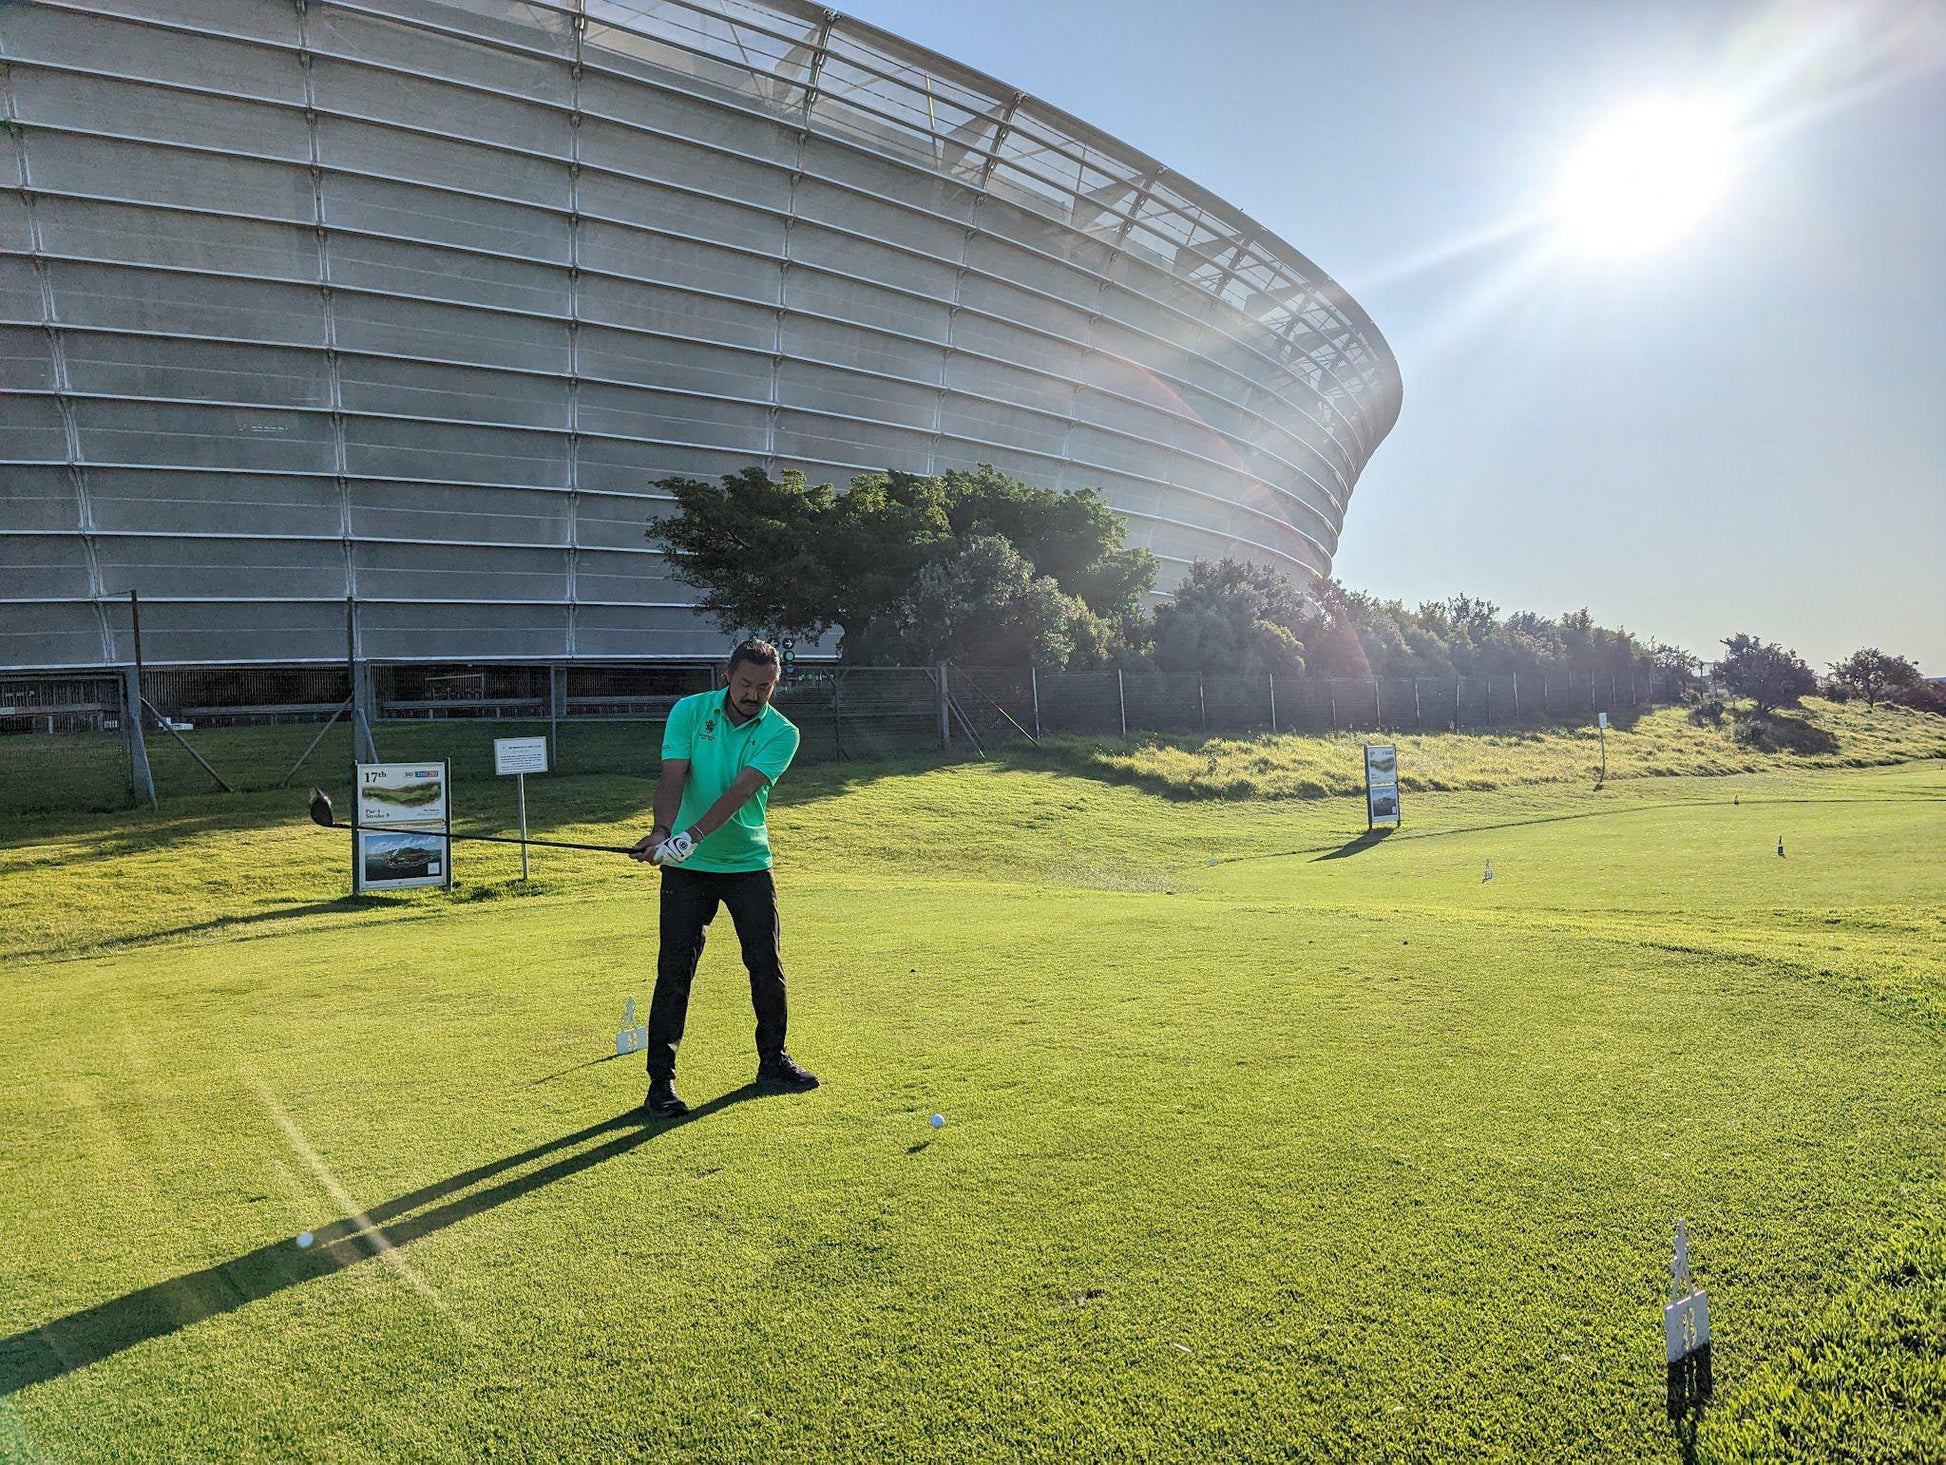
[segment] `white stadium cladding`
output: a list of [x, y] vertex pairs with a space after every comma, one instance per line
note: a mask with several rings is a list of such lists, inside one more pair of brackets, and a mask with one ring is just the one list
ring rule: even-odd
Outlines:
[[16, 0], [0, 5], [5, 134], [0, 200], [0, 668], [78, 668], [130, 661], [128, 589], [139, 589], [147, 661], [232, 666], [343, 661], [350, 618], [360, 658], [401, 661], [701, 659], [723, 643], [642, 536], [667, 475], [712, 477], [756, 464], [836, 482], [881, 469], [931, 472], [988, 462], [1037, 486], [1101, 489], [1172, 583], [1193, 558], [1241, 555], [1303, 578], [1328, 572], [1353, 484], [1400, 410], [1398, 367], [1377, 329], [1344, 291], [1267, 228], [1132, 148], [968, 68], [838, 13], [788, 0]]

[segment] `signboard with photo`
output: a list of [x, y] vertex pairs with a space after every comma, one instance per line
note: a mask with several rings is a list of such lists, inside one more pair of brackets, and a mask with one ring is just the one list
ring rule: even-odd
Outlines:
[[446, 763], [409, 763], [357, 764], [358, 822], [360, 829], [403, 825], [443, 827], [447, 820]]
[[353, 847], [355, 893], [432, 886], [450, 887], [452, 880], [447, 763], [356, 764], [357, 810]]
[[1400, 825], [1402, 821], [1396, 747], [1392, 745], [1364, 745], [1369, 829], [1382, 825]]

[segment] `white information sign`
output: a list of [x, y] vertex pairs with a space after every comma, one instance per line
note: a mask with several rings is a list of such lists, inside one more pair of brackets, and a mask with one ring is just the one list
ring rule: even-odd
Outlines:
[[516, 738], [499, 738], [494, 740], [495, 773], [501, 776], [533, 773], [539, 774], [548, 772], [548, 749], [546, 736]]

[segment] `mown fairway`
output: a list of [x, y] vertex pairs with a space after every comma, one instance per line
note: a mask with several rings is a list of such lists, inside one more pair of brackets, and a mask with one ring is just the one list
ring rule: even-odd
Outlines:
[[[626, 996], [645, 1008], [653, 976], [655, 875], [617, 858], [538, 852], [532, 887], [517, 892], [513, 851], [461, 846], [458, 892], [351, 904], [341, 837], [301, 824], [301, 798], [263, 793], [0, 831], [0, 1237], [0, 1457], [25, 1460], [624, 1458], [795, 1459], [1678, 1458], [1664, 1403], [1661, 1321], [1673, 1218], [1686, 1215], [1716, 1328], [1717, 1397], [1693, 1441], [1699, 1458], [1934, 1459], [1946, 1453], [1946, 762], [1408, 793], [1404, 832], [1368, 842], [1356, 799], [1192, 800], [1091, 776], [1074, 751], [986, 765], [800, 769], [773, 804], [796, 1054], [826, 1080], [812, 1096], [752, 1096], [749, 1001], [726, 917], [712, 933], [683, 1056], [687, 1122], [639, 1125], [639, 1063], [605, 1060]], [[536, 833], [612, 838], [647, 805], [643, 779], [535, 783]]]

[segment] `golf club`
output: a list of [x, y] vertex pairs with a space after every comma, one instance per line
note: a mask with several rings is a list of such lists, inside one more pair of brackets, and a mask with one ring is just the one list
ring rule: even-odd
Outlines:
[[[524, 840], [517, 837], [439, 833], [440, 838], [536, 846], [633, 855], [635, 847], [571, 842], [529, 838]], [[320, 827], [356, 831], [356, 824], [342, 824], [335, 821], [332, 801], [321, 789], [312, 788], [309, 807], [310, 819]]]

